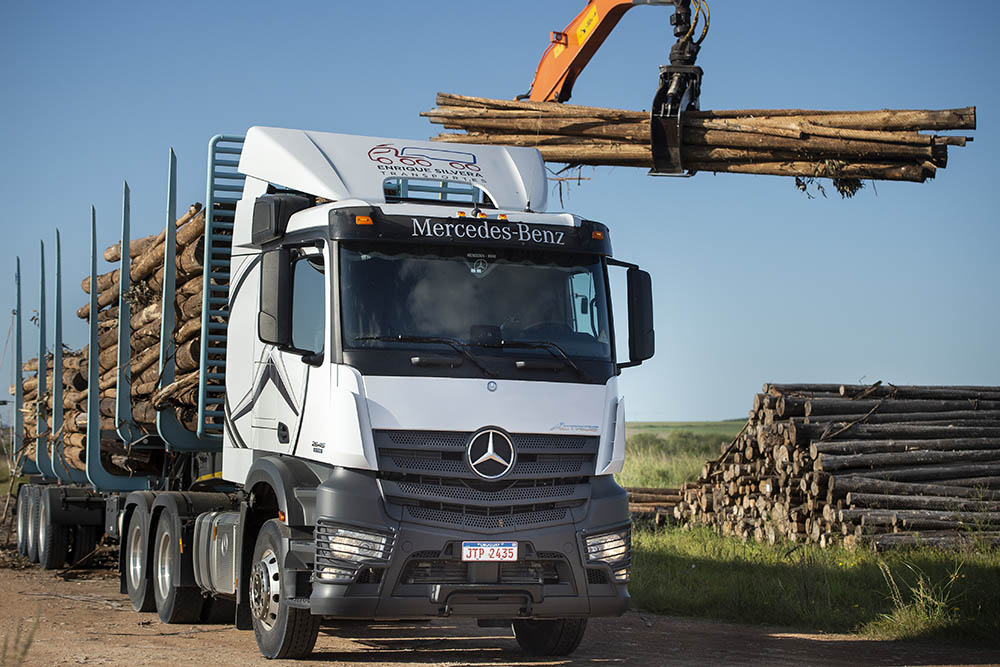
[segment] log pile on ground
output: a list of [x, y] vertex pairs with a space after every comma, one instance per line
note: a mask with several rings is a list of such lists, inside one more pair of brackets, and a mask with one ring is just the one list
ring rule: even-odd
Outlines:
[[[682, 159], [687, 170], [792, 176], [801, 180], [822, 177], [832, 178], [843, 195], [853, 194], [862, 179], [922, 182], [947, 165], [947, 146], [964, 146], [972, 137], [925, 134], [945, 130], [975, 130], [976, 124], [975, 106], [960, 109], [925, 110], [830, 111], [787, 109], [690, 111], [683, 115]], [[438, 93], [437, 108], [421, 113], [433, 122], [463, 133], [445, 133], [432, 138], [438, 141], [537, 147], [546, 161], [574, 165], [652, 167], [649, 113], [546, 102], [511, 101]]]
[[657, 525], [662, 525], [666, 523], [673, 523], [673, 508], [682, 501], [681, 489], [671, 488], [627, 487], [629, 512], [636, 518], [641, 518], [653, 521]]
[[[155, 437], [157, 411], [173, 408], [180, 423], [191, 431], [197, 428], [197, 386], [200, 363], [200, 342], [203, 277], [205, 216], [200, 204], [195, 203], [176, 222], [176, 285], [174, 342], [175, 383], [162, 388], [159, 364], [165, 233], [130, 241], [130, 288], [124, 297], [131, 307], [130, 327], [131, 361], [130, 368], [132, 421], [142, 431]], [[114, 472], [159, 473], [162, 455], [151, 449], [126, 450], [117, 435], [116, 400], [118, 389], [118, 305], [120, 289], [120, 268], [97, 276], [98, 310], [97, 317], [101, 447], [103, 463]], [[62, 429], [66, 464], [76, 469], [84, 469], [87, 423], [87, 364], [89, 349], [64, 354], [63, 395], [64, 421]], [[37, 438], [36, 417], [38, 378], [26, 377], [23, 382], [25, 394], [25, 439], [33, 443]], [[48, 421], [51, 428], [52, 391], [52, 363], [50, 355], [47, 400]], [[104, 251], [107, 262], [119, 262], [122, 248], [117, 243]], [[78, 317], [89, 321], [88, 302], [77, 311]], [[80, 284], [84, 292], [90, 294], [90, 278], [86, 276]], [[24, 365], [24, 371], [37, 370], [37, 360], [32, 360]]]
[[724, 534], [773, 542], [780, 537], [825, 545], [836, 542], [879, 549], [912, 544], [959, 545], [975, 541], [1000, 544], [1000, 387], [875, 385], [769, 384], [755, 398], [749, 421], [720, 457], [705, 464], [699, 481], [685, 485], [674, 516], [683, 524], [708, 524]]

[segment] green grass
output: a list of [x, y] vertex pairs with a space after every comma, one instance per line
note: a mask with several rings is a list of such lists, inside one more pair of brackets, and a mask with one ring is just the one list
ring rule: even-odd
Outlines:
[[637, 528], [633, 535], [633, 570], [630, 591], [636, 606], [654, 612], [741, 622], [781, 625], [810, 631], [857, 632], [884, 639], [916, 638], [993, 639], [1000, 637], [1000, 549], [984, 547], [975, 550], [957, 551], [928, 548], [900, 550], [883, 554], [809, 545], [744, 543], [700, 527], [690, 530]]
[[682, 431], [702, 435], [720, 435], [729, 441], [739, 432], [746, 420], [741, 418], [732, 420], [697, 422], [627, 422], [626, 427], [626, 436], [642, 433], [651, 433], [662, 436], [673, 432]]
[[697, 478], [705, 461], [718, 456], [722, 446], [728, 444], [742, 427], [744, 422], [735, 420], [718, 422], [640, 422], [628, 423], [626, 427], [627, 438], [625, 468], [616, 478], [620, 485], [635, 487], [678, 487], [683, 483]]

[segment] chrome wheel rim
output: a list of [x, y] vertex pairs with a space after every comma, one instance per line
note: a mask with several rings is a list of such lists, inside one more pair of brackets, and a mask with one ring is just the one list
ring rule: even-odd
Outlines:
[[269, 548], [264, 551], [259, 561], [255, 564], [251, 580], [250, 591], [250, 605], [253, 616], [266, 630], [270, 631], [277, 621], [280, 604], [281, 589], [277, 555]]
[[142, 577], [142, 535], [141, 526], [137, 523], [131, 525], [129, 533], [128, 566], [129, 581], [134, 591], [140, 588]]
[[156, 581], [161, 599], [166, 599], [170, 593], [172, 577], [173, 555], [171, 547], [171, 537], [169, 532], [164, 532], [161, 536], [157, 547], [156, 558]]
[[29, 550], [35, 544], [36, 536], [36, 523], [34, 519], [37, 515], [37, 499], [30, 497], [33, 495], [29, 492], [28, 498], [27, 527], [27, 544]]
[[27, 519], [29, 507], [28, 493], [26, 491], [23, 493], [19, 493], [19, 500], [17, 522], [17, 530], [20, 546], [26, 546], [28, 538], [27, 531], [28, 520]]
[[39, 511], [38, 536], [38, 547], [40, 554], [46, 542], [47, 536], [47, 521], [45, 521], [44, 513], [42, 512], [40, 506]]

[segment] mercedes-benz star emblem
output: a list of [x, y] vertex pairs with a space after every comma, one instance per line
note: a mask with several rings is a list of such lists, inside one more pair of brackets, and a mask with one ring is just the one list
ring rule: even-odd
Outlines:
[[487, 428], [478, 432], [471, 438], [467, 448], [468, 461], [472, 469], [476, 474], [485, 479], [497, 479], [508, 473], [513, 467], [515, 460], [515, 453], [513, 445], [509, 437], [501, 431], [491, 428]]

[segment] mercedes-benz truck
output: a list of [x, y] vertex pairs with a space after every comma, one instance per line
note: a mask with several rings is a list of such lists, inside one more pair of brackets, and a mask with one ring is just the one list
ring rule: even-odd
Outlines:
[[[613, 480], [625, 460], [625, 410], [618, 383], [621, 370], [653, 355], [652, 300], [649, 273], [613, 258], [608, 226], [574, 214], [548, 211], [544, 161], [535, 149], [434, 143], [253, 126], [244, 137], [219, 135], [209, 144], [198, 427], [184, 428], [164, 410], [152, 435], [128, 428], [128, 410], [117, 411], [121, 446], [164, 450], [163, 474], [125, 476], [102, 469], [100, 421], [89, 419], [85, 474], [59, 466], [59, 435], [44, 437], [27, 466], [36, 476], [19, 491], [19, 526], [24, 553], [49, 549], [43, 563], [65, 560], [66, 550], [52, 556], [51, 535], [88, 543], [101, 533], [120, 540], [121, 588], [137, 611], [157, 611], [164, 622], [194, 622], [214, 614], [254, 632], [261, 654], [273, 658], [309, 655], [324, 620], [468, 617], [490, 627], [511, 627], [520, 646], [534, 654], [561, 655], [577, 648], [589, 617], [620, 615], [627, 608], [631, 542], [626, 492]], [[617, 359], [609, 273], [621, 270], [627, 290], [627, 360]], [[92, 259], [89, 375], [91, 415], [98, 411], [97, 262]], [[174, 212], [168, 209], [162, 303], [174, 303]], [[163, 387], [173, 380], [173, 315], [165, 308], [160, 360]], [[128, 227], [123, 225], [122, 275], [129, 274]], [[128, 386], [119, 386], [116, 402], [128, 406]], [[127, 340], [118, 366], [128, 371]], [[125, 289], [117, 306], [128, 313]]]

